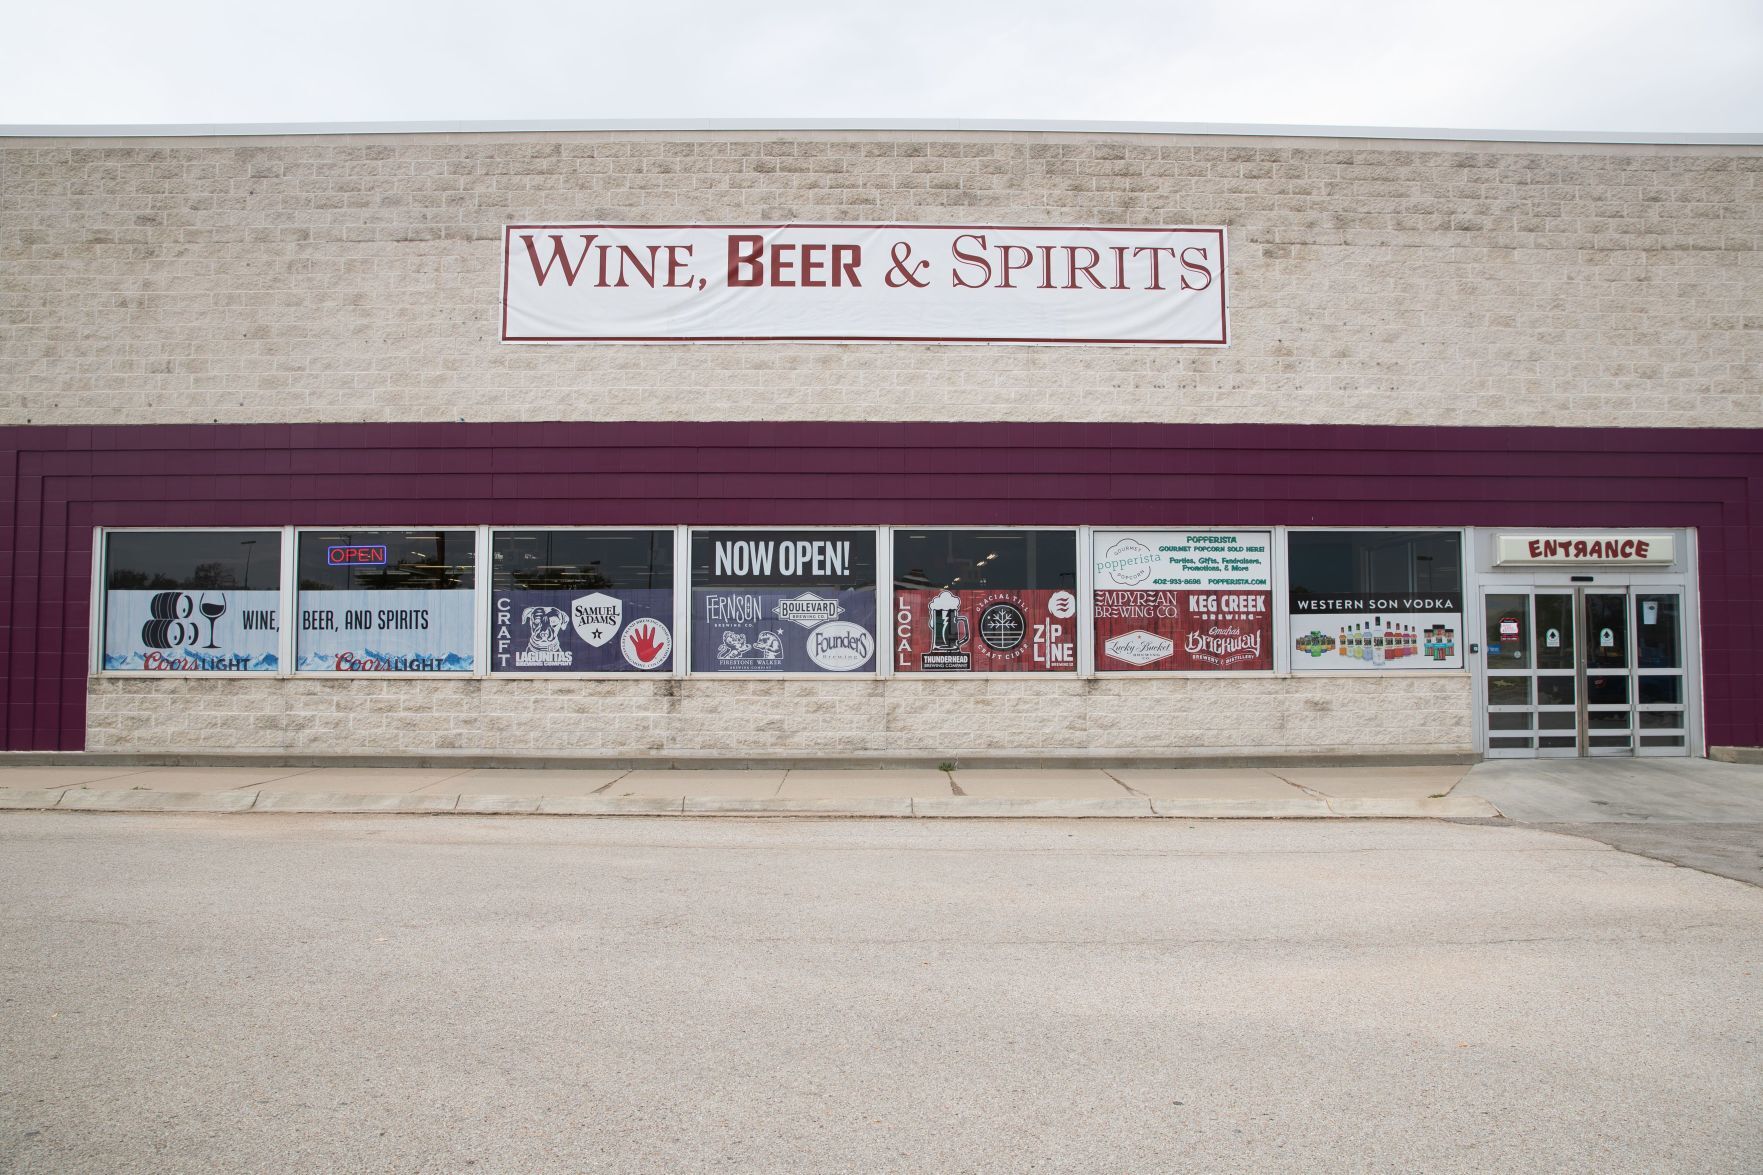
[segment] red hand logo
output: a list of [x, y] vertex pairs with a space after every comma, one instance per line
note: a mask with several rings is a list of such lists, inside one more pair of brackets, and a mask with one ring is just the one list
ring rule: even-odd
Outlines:
[[649, 626], [632, 629], [630, 634], [634, 651], [638, 660], [645, 665], [658, 659], [664, 650], [654, 628]]

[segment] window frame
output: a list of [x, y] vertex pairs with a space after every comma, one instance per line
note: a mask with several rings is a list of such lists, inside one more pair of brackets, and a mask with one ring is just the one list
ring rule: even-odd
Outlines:
[[[1407, 678], [1470, 677], [1475, 672], [1472, 647], [1479, 648], [1479, 636], [1472, 638], [1468, 626], [1472, 593], [1478, 590], [1472, 554], [1473, 526], [1433, 526], [1406, 524], [1369, 526], [1280, 526], [1280, 557], [1286, 562], [1277, 614], [1285, 629], [1279, 635], [1280, 651], [1288, 668], [1283, 675], [1298, 678], [1332, 678], [1385, 680], [1392, 675]], [[1459, 540], [1460, 599], [1463, 606], [1460, 611], [1459, 642], [1463, 650], [1463, 666], [1454, 667], [1404, 669], [1300, 669], [1292, 656], [1291, 574], [1289, 564], [1289, 535], [1304, 533], [1368, 533], [1372, 532], [1424, 532], [1456, 534]]]

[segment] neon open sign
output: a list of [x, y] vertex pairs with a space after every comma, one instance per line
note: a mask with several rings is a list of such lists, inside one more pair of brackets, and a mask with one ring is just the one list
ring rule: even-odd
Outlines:
[[383, 545], [335, 545], [327, 547], [327, 564], [331, 566], [385, 566], [388, 561], [387, 547]]

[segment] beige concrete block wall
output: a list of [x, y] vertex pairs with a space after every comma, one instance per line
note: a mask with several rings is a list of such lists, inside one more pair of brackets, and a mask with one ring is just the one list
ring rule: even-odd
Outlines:
[[1359, 677], [959, 680], [720, 681], [697, 679], [440, 681], [403, 679], [295, 680], [94, 678], [89, 687], [88, 750], [117, 752], [463, 753], [636, 756], [673, 754], [842, 755], [874, 753], [955, 759], [973, 752], [1129, 754], [1158, 756], [1297, 753], [1334, 754], [1468, 753], [1472, 751], [1470, 680], [1467, 674], [1387, 674]]
[[[1763, 148], [1509, 144], [1002, 132], [584, 133], [151, 140], [0, 140], [0, 423], [560, 419], [935, 419], [1690, 427], [1763, 425]], [[977, 346], [507, 346], [496, 343], [501, 229], [508, 222], [909, 221], [1048, 224], [1223, 224], [1229, 227], [1233, 344], [1226, 350]]]

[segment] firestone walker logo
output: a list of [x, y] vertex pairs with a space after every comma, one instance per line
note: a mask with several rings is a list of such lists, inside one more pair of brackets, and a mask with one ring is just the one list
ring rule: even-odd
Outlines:
[[569, 624], [569, 618], [560, 608], [549, 606], [531, 606], [522, 609], [521, 622], [528, 634], [526, 647], [514, 654], [515, 665], [519, 667], [573, 665], [573, 655], [561, 647], [560, 637]]
[[634, 621], [623, 633], [620, 643], [621, 652], [627, 663], [639, 670], [655, 670], [665, 663], [672, 649], [671, 635], [667, 627], [657, 620], [645, 618]]
[[1106, 551], [1097, 566], [1098, 573], [1112, 580], [1113, 584], [1123, 587], [1133, 587], [1145, 581], [1151, 573], [1158, 556], [1148, 548], [1129, 536], [1118, 541]]
[[592, 648], [604, 647], [618, 632], [622, 622], [623, 600], [598, 592], [572, 600], [570, 620], [578, 637]]
[[796, 597], [779, 601], [773, 606], [773, 615], [777, 618], [810, 629], [827, 622], [837, 620], [844, 610], [836, 600], [822, 598], [811, 592], [804, 592]]

